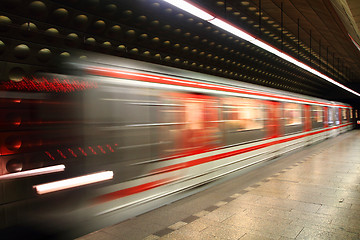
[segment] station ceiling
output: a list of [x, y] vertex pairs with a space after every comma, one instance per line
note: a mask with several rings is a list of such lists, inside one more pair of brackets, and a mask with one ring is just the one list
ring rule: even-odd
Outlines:
[[[77, 50], [81, 50], [137, 59], [219, 76], [279, 89], [359, 105], [360, 97], [346, 91], [282, 59], [208, 23], [186, 13], [161, 0], [0, 0], [0, 76], [2, 81], [16, 81], [27, 75], [40, 71], [56, 71], [58, 57], [63, 58], [70, 56], [81, 57]], [[272, 45], [344, 85], [360, 93], [360, 52], [356, 45], [360, 43], [359, 32], [359, 0], [193, 0], [191, 2]]]

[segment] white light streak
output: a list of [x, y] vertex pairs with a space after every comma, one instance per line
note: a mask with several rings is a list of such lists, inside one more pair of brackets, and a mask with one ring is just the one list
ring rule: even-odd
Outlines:
[[30, 170], [14, 173], [7, 174], [2, 176], [0, 176], [0, 180], [10, 179], [14, 179], [18, 178], [34, 176], [39, 175], [52, 173], [64, 171], [65, 170], [65, 166], [63, 165], [55, 165], [57, 166], [52, 166], [41, 168]]
[[219, 18], [215, 17], [215, 15], [207, 12], [185, 0], [162, 0], [187, 12], [208, 22], [244, 40], [248, 41], [257, 46], [287, 61], [292, 63], [297, 66], [325, 80], [341, 88], [358, 96], [360, 96], [360, 93], [353, 90], [334, 80], [318, 71], [303, 63], [279, 50], [268, 44], [256, 38], [250, 34], [233, 25], [226, 22]]
[[182, 0], [163, 0], [191, 14], [206, 21], [208, 21], [214, 18], [212, 15], [192, 4]]
[[220, 19], [216, 18], [213, 19], [208, 21], [210, 23], [230, 33], [234, 34], [234, 35], [243, 39], [247, 41], [252, 41], [256, 40], [254, 37], [247, 33], [232, 25]]
[[113, 177], [113, 171], [104, 171], [100, 172], [77, 177], [62, 180], [33, 186], [34, 189], [36, 190], [37, 194], [44, 194], [58, 191], [77, 187], [86, 185], [103, 181], [112, 179]]

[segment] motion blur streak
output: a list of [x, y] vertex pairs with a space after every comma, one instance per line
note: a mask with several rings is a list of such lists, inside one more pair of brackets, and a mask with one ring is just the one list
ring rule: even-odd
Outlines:
[[[192, 81], [173, 78], [156, 77], [156, 76], [148, 74], [137, 74], [130, 72], [126, 71], [122, 71], [110, 68], [96, 67], [91, 67], [86, 69], [88, 74], [95, 75], [117, 78], [123, 78], [147, 82], [151, 82], [163, 84], [169, 84], [182, 86], [189, 87], [199, 87], [212, 90], [221, 91], [233, 92], [243, 94], [248, 94], [265, 97], [269, 99], [272, 98], [288, 100], [305, 102], [307, 103], [324, 104], [324, 102], [318, 101], [313, 101], [306, 99], [302, 99], [289, 96], [280, 95], [274, 94], [270, 94], [263, 92], [246, 89], [241, 89], [237, 88], [213, 84], [208, 84], [200, 83]], [[344, 107], [346, 105], [338, 105]], [[151, 80], [155, 78], [157, 80]]]
[[94, 200], [94, 203], [97, 204], [105, 203], [106, 202], [115, 200], [121, 198], [139, 193], [153, 189], [170, 183], [176, 180], [176, 178], [171, 177], [173, 178], [169, 178], [158, 180], [140, 185], [128, 188], [113, 192], [107, 194], [99, 197]]
[[79, 236], [122, 221], [205, 189], [222, 180], [250, 171], [279, 156], [338, 135], [351, 129], [357, 115], [350, 105], [263, 87], [214, 76], [117, 57], [84, 53], [89, 58], [67, 62], [64, 71], [71, 75], [43, 73], [20, 84], [0, 82], [0, 117], [0, 233], [4, 228], [17, 231], [21, 227], [46, 234], [66, 236], [62, 239], [73, 239]]
[[19, 178], [24, 177], [36, 176], [37, 175], [53, 173], [57, 172], [61, 172], [65, 170], [65, 166], [61, 164], [62, 165], [59, 165], [47, 167], [36, 169], [26, 171], [15, 173], [8, 174], [6, 175], [0, 176], [0, 180], [11, 179]]
[[103, 172], [95, 173], [83, 176], [52, 182], [33, 186], [38, 194], [44, 194], [58, 191], [67, 189], [86, 185], [112, 179], [113, 177], [113, 171], [105, 171]]

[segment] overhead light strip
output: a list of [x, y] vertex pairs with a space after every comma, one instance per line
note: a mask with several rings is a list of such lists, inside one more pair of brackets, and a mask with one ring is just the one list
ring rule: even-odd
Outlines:
[[327, 76], [311, 67], [305, 64], [285, 53], [268, 44], [235, 26], [215, 16], [215, 14], [209, 12], [204, 10], [192, 3], [184, 0], [162, 0], [191, 14], [216, 26], [234, 35], [255, 45], [289, 62], [294, 64], [299, 67], [327, 81], [355, 95], [360, 96], [360, 93], [357, 92], [349, 88]]
[[353, 43], [360, 52], [360, 47], [356, 42], [351, 36], [349, 33], [348, 36], [349, 36]]

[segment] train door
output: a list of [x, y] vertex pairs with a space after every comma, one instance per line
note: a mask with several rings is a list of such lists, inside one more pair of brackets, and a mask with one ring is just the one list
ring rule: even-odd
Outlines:
[[336, 125], [340, 125], [340, 119], [339, 108], [335, 107], [334, 109], [335, 115], [335, 121]]
[[329, 122], [328, 124], [329, 118], [328, 107], [324, 107], [324, 126], [325, 128], [329, 127]]
[[173, 124], [167, 128], [165, 139], [166, 138], [173, 143], [163, 150], [163, 155], [168, 156], [187, 153], [196, 153], [203, 150], [209, 149], [220, 144], [221, 134], [219, 123], [219, 106], [217, 98], [200, 94], [180, 93], [170, 93], [166, 95], [167, 101], [171, 102], [173, 106], [171, 111], [168, 110], [166, 114]]
[[199, 149], [209, 148], [215, 145], [218, 135], [218, 114], [216, 101], [213, 97], [195, 94], [184, 94], [183, 98], [184, 110], [184, 123], [183, 128], [181, 132], [181, 136], [178, 143], [181, 149], [185, 151], [193, 151]]
[[343, 109], [339, 107], [338, 110], [338, 118], [339, 124], [340, 126], [343, 122], [342, 115], [342, 111]]
[[267, 124], [267, 137], [270, 138], [275, 138], [281, 136], [281, 130], [282, 122], [281, 124], [282, 115], [281, 108], [281, 104], [280, 102], [272, 101], [267, 101], [268, 116], [267, 119], [268, 119]]
[[304, 105], [304, 132], [312, 130], [311, 129], [311, 118], [310, 120], [311, 116], [310, 112], [311, 108], [310, 105]]

